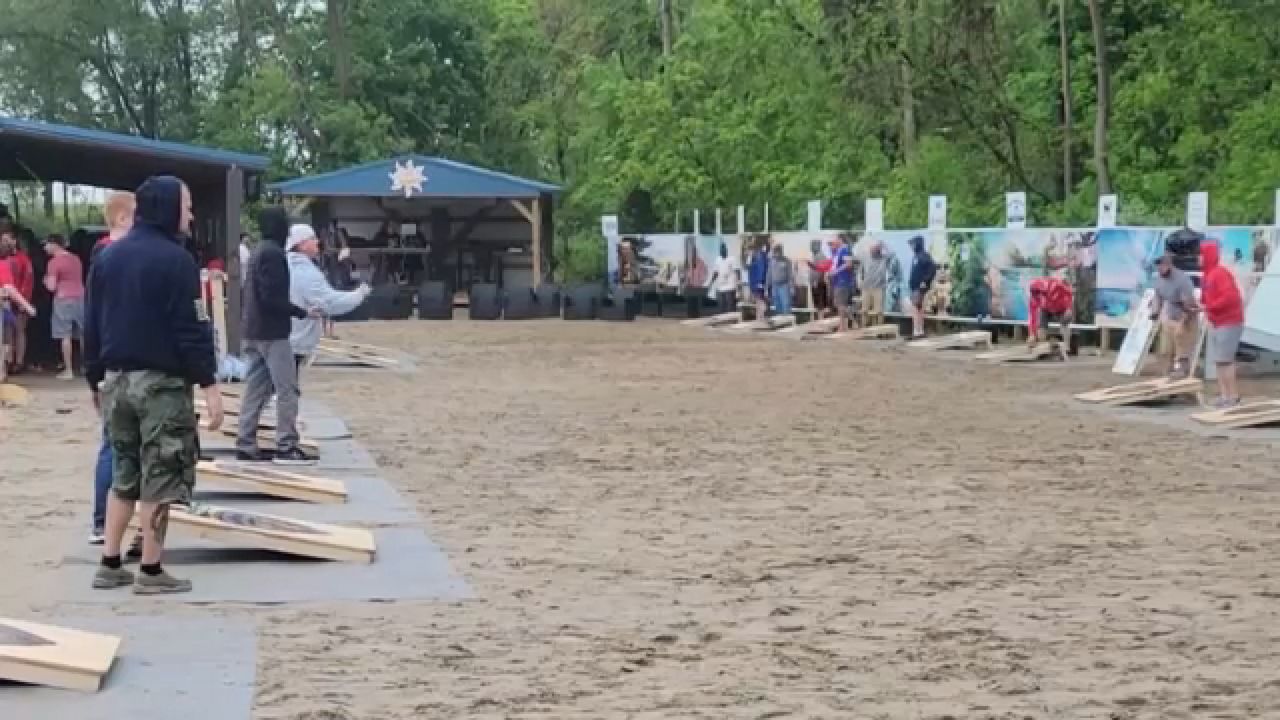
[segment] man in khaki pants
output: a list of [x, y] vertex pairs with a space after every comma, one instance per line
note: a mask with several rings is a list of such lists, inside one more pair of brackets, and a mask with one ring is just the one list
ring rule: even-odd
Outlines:
[[1154, 297], [1151, 314], [1152, 320], [1160, 322], [1162, 343], [1168, 363], [1167, 371], [1172, 378], [1186, 378], [1190, 371], [1190, 357], [1198, 336], [1198, 315], [1200, 308], [1195, 296], [1195, 289], [1190, 277], [1174, 266], [1172, 255], [1166, 253], [1157, 260], [1156, 274], [1153, 279]]
[[860, 283], [863, 291], [862, 304], [862, 326], [867, 327], [884, 324], [885, 298], [889, 272], [889, 260], [884, 254], [883, 243], [873, 240], [869, 250], [869, 259], [862, 264]]

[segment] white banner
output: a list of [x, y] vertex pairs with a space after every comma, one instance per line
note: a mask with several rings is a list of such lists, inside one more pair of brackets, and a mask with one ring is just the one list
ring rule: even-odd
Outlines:
[[865, 209], [864, 213], [865, 221], [865, 228], [867, 232], [884, 232], [884, 220], [883, 216], [884, 204], [883, 198], [868, 198], [865, 202]]
[[947, 197], [944, 195], [934, 195], [929, 197], [928, 214], [928, 228], [931, 230], [944, 230], [947, 226]]
[[1027, 224], [1027, 193], [1020, 191], [1006, 193], [1006, 227], [1013, 229], [1025, 229]]

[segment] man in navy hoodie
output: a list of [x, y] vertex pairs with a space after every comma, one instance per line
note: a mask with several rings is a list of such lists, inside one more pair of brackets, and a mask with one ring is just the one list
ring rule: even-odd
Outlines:
[[[105, 547], [92, 587], [109, 589], [132, 585], [136, 594], [189, 592], [191, 582], [169, 576], [161, 565], [171, 503], [190, 503], [197, 460], [197, 423], [191, 386], [203, 388], [212, 430], [222, 423], [221, 395], [216, 383], [216, 359], [211, 328], [201, 299], [198, 268], [180, 241], [191, 225], [191, 194], [178, 178], [161, 176], [148, 179], [138, 190], [134, 227], [121, 239], [102, 251], [92, 266], [88, 281], [84, 346], [86, 375], [96, 407], [102, 412], [113, 453], [113, 481], [107, 509]], [[143, 547], [140, 572], [136, 577], [121, 565], [121, 544], [136, 507], [142, 513]]]
[[924, 301], [931, 287], [936, 275], [936, 265], [932, 257], [925, 249], [923, 237], [916, 235], [909, 240], [913, 253], [912, 265], [909, 274], [909, 284], [913, 324], [912, 339], [918, 339], [925, 337], [924, 324]]
[[248, 364], [237, 436], [237, 459], [250, 462], [261, 460], [257, 435], [261, 413], [274, 392], [276, 399], [276, 451], [272, 461], [281, 465], [313, 465], [316, 460], [300, 450], [297, 423], [299, 400], [297, 369], [289, 340], [293, 318], [305, 319], [309, 312], [290, 303], [290, 276], [284, 247], [291, 225], [284, 207], [270, 205], [259, 213], [261, 239], [251, 258], [243, 293], [243, 318], [244, 358]]

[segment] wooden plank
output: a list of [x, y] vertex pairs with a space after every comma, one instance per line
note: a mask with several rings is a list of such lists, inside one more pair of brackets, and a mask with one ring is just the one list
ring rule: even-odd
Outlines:
[[95, 693], [100, 689], [103, 678], [111, 668], [121, 643], [118, 637], [4, 618], [0, 618], [0, 678], [9, 681]]
[[906, 343], [909, 348], [927, 350], [962, 349], [974, 348], [984, 346], [990, 351], [993, 347], [991, 333], [987, 331], [966, 331], [947, 335], [931, 337]]
[[[976, 355], [975, 359], [983, 361], [999, 363], [1020, 362], [1029, 362], [1041, 360], [1054, 354], [1054, 343], [1038, 343], [1030, 347], [1023, 345], [1001, 350], [996, 350]], [[1062, 357], [1065, 357], [1065, 351], [1062, 351]]]
[[681, 325], [695, 327], [714, 327], [740, 321], [742, 316], [737, 312], [727, 312], [718, 314], [704, 318], [693, 318], [681, 321]]
[[1242, 404], [1232, 408], [1199, 413], [1191, 415], [1191, 419], [1204, 424], [1226, 428], [1237, 428], [1256, 427], [1280, 423], [1280, 400], [1265, 400]]
[[201, 460], [197, 466], [197, 481], [199, 485], [208, 484], [275, 497], [320, 504], [342, 504], [347, 502], [348, 494], [344, 483], [337, 480], [308, 476], [276, 469], [268, 466], [248, 465], [235, 465]]
[[1195, 378], [1176, 380], [1168, 378], [1159, 378], [1152, 380], [1127, 384], [1076, 394], [1075, 399], [1088, 403], [1115, 406], [1137, 404], [1201, 393], [1204, 382]]
[[841, 319], [837, 317], [833, 317], [813, 321], [803, 324], [796, 325], [780, 330], [778, 334], [803, 336], [810, 335], [817, 335], [833, 333], [839, 328]]
[[899, 339], [899, 330], [897, 325], [888, 324], [831, 333], [825, 336], [826, 339], [837, 340], [853, 339], [858, 340], [891, 339]]
[[297, 556], [362, 564], [372, 564], [376, 553], [376, 544], [372, 533], [365, 529], [308, 522], [248, 511], [193, 503], [190, 507], [171, 506], [170, 528], [210, 541], [244, 547], [254, 547]]

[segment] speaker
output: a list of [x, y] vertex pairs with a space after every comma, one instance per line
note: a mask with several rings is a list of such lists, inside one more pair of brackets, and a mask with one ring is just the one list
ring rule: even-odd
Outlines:
[[639, 299], [629, 291], [620, 289], [615, 291], [612, 297], [607, 297], [602, 300], [598, 310], [598, 316], [600, 320], [615, 322], [630, 322], [635, 320], [639, 309]]
[[595, 319], [602, 295], [601, 287], [597, 284], [584, 284], [570, 287], [564, 294], [563, 320], [588, 320]]
[[505, 320], [525, 320], [543, 317], [538, 306], [538, 298], [534, 290], [530, 286], [512, 288], [507, 291], [505, 301], [504, 315]]
[[384, 320], [398, 320], [411, 318], [413, 311], [413, 288], [392, 284], [375, 287], [365, 302], [369, 307], [370, 318]]
[[421, 284], [418, 290], [418, 318], [425, 320], [451, 320], [453, 316], [453, 293], [445, 283], [437, 281], [429, 281]]
[[561, 317], [561, 307], [562, 293], [559, 286], [551, 284], [542, 284], [535, 292], [537, 308], [541, 317]]
[[469, 295], [469, 317], [473, 320], [499, 320], [502, 316], [502, 306], [500, 300], [500, 292], [497, 284], [487, 283], [474, 283], [471, 287]]

